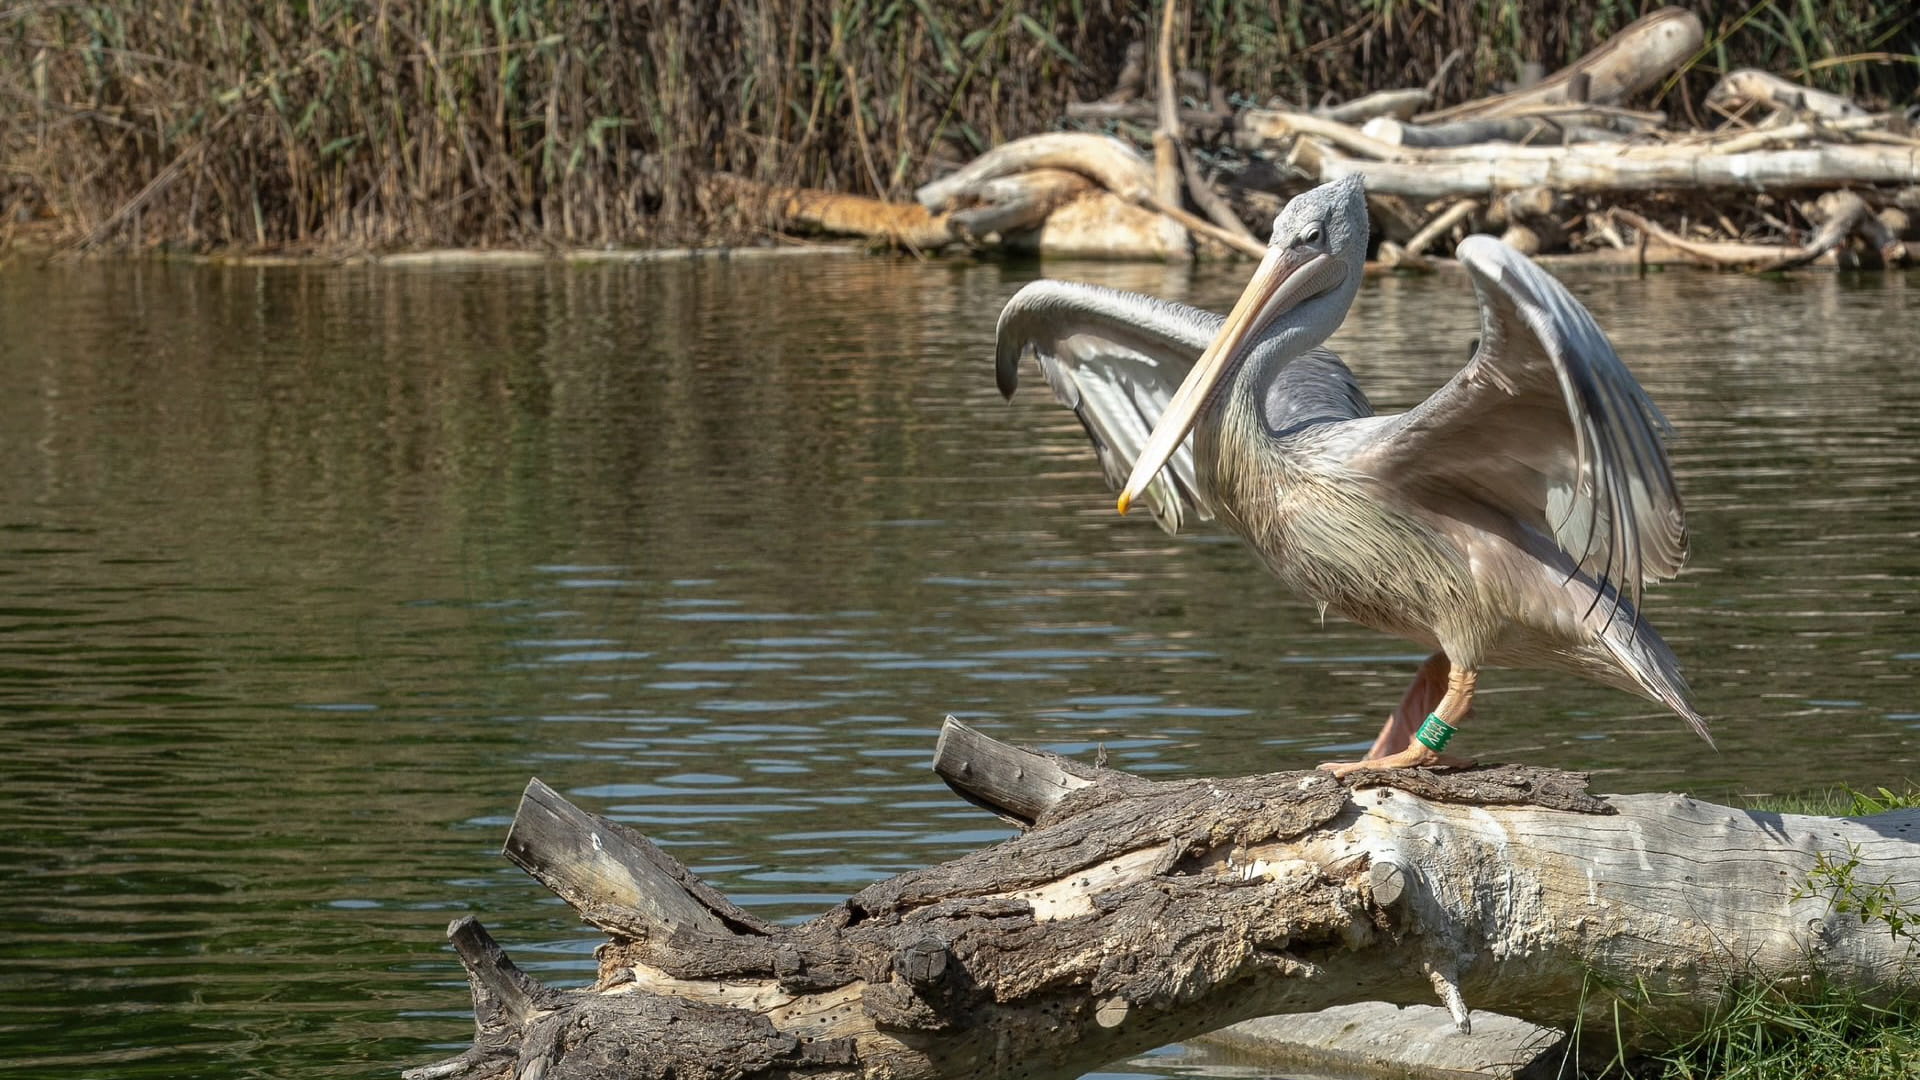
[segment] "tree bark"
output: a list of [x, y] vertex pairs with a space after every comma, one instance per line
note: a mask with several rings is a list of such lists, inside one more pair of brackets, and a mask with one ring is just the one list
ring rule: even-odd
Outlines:
[[478, 1031], [471, 1051], [406, 1074], [414, 1079], [511, 1076], [528, 1080], [743, 1077], [924, 1080], [1071, 1077], [1121, 1056], [1249, 1018], [1362, 1001], [1441, 1002], [1464, 1024], [1467, 1005], [1562, 1025], [1578, 1014], [1633, 1046], [1652, 1045], [1698, 1021], [1738, 979], [1778, 979], [1780, 993], [1812, 992], [1816, 979], [1876, 995], [1920, 981], [1908, 941], [1841, 911], [1808, 882], [1817, 860], [1850, 861], [1853, 881], [1887, 888], [1891, 903], [1920, 902], [1920, 811], [1841, 820], [1743, 811], [1672, 795], [1590, 796], [1578, 775], [1521, 767], [1355, 773], [1345, 785], [1317, 771], [1159, 783], [1004, 745], [949, 720], [934, 767], [954, 787], [1030, 829], [991, 849], [877, 883], [801, 927], [760, 924], [624, 827], [574, 810], [536, 779], [507, 842], [512, 856], [609, 934], [593, 987], [556, 993], [517, 970], [471, 918], [450, 931], [472, 983]]

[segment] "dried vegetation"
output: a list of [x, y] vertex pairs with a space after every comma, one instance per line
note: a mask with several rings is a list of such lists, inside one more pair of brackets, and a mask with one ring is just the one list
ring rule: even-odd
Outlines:
[[[1120, 82], [1131, 46], [1152, 39], [1154, 8], [1105, 0], [714, 0], [564, 4], [534, 0], [314, 0], [300, 4], [245, 0], [163, 3], [27, 0], [0, 12], [0, 202], [6, 227], [85, 247], [353, 251], [453, 245], [654, 245], [763, 236], [777, 208], [715, 195], [703, 179], [716, 171], [767, 184], [894, 198], [1005, 139], [1057, 127], [1070, 102], [1095, 100]], [[1436, 101], [1462, 101], [1494, 91], [1533, 64], [1548, 70], [1628, 24], [1642, 8], [1596, 0], [1435, 4], [1414, 0], [1288, 3], [1220, 0], [1194, 5], [1179, 34], [1185, 64], [1237, 107], [1281, 98], [1302, 107], [1358, 97], [1378, 87], [1431, 85]], [[1714, 0], [1696, 6], [1709, 40], [1685, 70], [1637, 104], [1683, 116], [1705, 115], [1704, 95], [1724, 71], [1751, 65], [1872, 103], [1911, 99], [1920, 19], [1904, 1]]]

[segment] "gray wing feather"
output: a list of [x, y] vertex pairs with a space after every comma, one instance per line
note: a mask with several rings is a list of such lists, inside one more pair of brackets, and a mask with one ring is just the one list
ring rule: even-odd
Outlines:
[[1637, 613], [1643, 583], [1676, 575], [1688, 554], [1684, 514], [1663, 441], [1671, 428], [1586, 310], [1560, 283], [1511, 247], [1489, 237], [1474, 236], [1459, 244], [1457, 256], [1471, 277], [1481, 312], [1481, 342], [1472, 359], [1452, 380], [1403, 417], [1394, 429], [1352, 464], [1430, 504], [1464, 496], [1507, 512], [1552, 537], [1580, 568], [1597, 579], [1617, 612], [1623, 599]]
[[1283, 438], [1302, 427], [1372, 416], [1374, 410], [1349, 368], [1334, 354], [1323, 348], [1315, 348], [1306, 354], [1279, 366], [1261, 394], [1261, 415], [1268, 434], [1276, 438]]
[[[1031, 347], [1058, 401], [1072, 409], [1090, 437], [1111, 488], [1120, 489], [1167, 404], [1223, 321], [1222, 317], [1185, 305], [1095, 285], [1043, 280], [1026, 285], [1008, 302], [997, 325], [996, 378], [1001, 394], [1011, 397], [1017, 387], [1019, 360]], [[1208, 520], [1213, 514], [1198, 496], [1189, 436], [1140, 498], [1164, 530], [1176, 532], [1189, 513]]]

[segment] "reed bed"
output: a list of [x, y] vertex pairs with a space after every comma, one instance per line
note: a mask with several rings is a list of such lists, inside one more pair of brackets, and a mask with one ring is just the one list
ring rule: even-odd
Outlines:
[[[752, 238], [765, 227], [751, 212], [704, 195], [698, 176], [720, 170], [760, 181], [894, 198], [997, 142], [1056, 126], [1067, 102], [1097, 97], [1115, 86], [1129, 44], [1149, 39], [1154, 6], [1098, 0], [629, 0], [589, 5], [540, 0], [198, 0], [194, 2], [28, 0], [0, 12], [0, 204], [7, 230], [35, 229], [78, 247], [347, 251], [443, 246], [661, 245]], [[1185, 62], [1242, 101], [1316, 103], [1386, 87], [1436, 83], [1443, 101], [1493, 92], [1528, 62], [1555, 68], [1655, 5], [1607, 1], [1197, 0], [1183, 27]], [[1868, 101], [1908, 102], [1920, 80], [1920, 15], [1904, 0], [1711, 0], [1691, 5], [1709, 29], [1702, 55], [1646, 105], [1687, 114], [1724, 69], [1757, 66]]]

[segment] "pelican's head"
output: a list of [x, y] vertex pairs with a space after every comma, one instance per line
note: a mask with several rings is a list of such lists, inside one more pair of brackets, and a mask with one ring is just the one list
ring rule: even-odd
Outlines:
[[1361, 179], [1355, 175], [1322, 185], [1291, 199], [1276, 217], [1267, 252], [1219, 333], [1196, 362], [1152, 432], [1117, 502], [1121, 514], [1151, 481], [1191, 429], [1213, 391], [1256, 345], [1277, 333], [1285, 335], [1284, 352], [1300, 356], [1329, 337], [1343, 320], [1361, 283], [1370, 229]]

